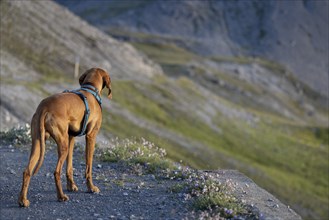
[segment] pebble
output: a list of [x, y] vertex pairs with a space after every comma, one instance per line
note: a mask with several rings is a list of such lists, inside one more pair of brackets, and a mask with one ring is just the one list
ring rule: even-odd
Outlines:
[[124, 196], [128, 196], [128, 193], [124, 192], [123, 194]]
[[99, 164], [98, 163], [97, 168], [101, 169], [103, 167], [101, 166], [103, 165]]

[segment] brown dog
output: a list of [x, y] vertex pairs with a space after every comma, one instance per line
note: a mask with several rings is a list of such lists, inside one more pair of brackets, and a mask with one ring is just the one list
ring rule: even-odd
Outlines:
[[[58, 200], [65, 201], [69, 199], [63, 192], [60, 178], [63, 165], [66, 159], [67, 165], [66, 173], [67, 181], [67, 189], [70, 191], [77, 191], [78, 188], [74, 182], [73, 177], [72, 157], [75, 137], [83, 128], [84, 121], [86, 121], [85, 126], [86, 154], [85, 152], [86, 162], [86, 166], [85, 175], [88, 191], [98, 193], [100, 190], [93, 184], [92, 177], [92, 163], [96, 136], [100, 128], [102, 120], [102, 112], [100, 100], [100, 92], [106, 86], [109, 90], [108, 97], [112, 99], [111, 88], [111, 80], [109, 74], [105, 71], [99, 68], [92, 68], [84, 73], [79, 79], [81, 90], [77, 90], [79, 95], [72, 92], [67, 92], [53, 95], [43, 100], [39, 105], [32, 119], [31, 125], [32, 141], [32, 146], [31, 153], [28, 165], [23, 174], [23, 183], [19, 198], [19, 206], [28, 207], [30, 203], [27, 197], [27, 193], [31, 175], [37, 173], [43, 163], [45, 150], [45, 140], [50, 136], [54, 139], [58, 147], [58, 161], [54, 174]], [[89, 107], [90, 113], [86, 120], [85, 111]], [[85, 85], [88, 89], [82, 90]], [[84, 102], [83, 96], [86, 98]]]

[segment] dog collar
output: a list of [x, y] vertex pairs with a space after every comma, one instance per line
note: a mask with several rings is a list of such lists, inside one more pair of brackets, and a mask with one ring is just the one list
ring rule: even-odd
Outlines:
[[81, 90], [86, 91], [92, 94], [96, 99], [100, 106], [101, 106], [102, 102], [102, 100], [99, 94], [99, 93], [98, 89], [91, 85], [87, 84], [83, 85], [82, 85], [80, 89]]

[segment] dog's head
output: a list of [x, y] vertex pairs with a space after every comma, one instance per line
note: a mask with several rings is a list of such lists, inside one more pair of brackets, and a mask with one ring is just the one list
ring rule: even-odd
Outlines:
[[80, 85], [86, 84], [90, 84], [94, 86], [100, 91], [104, 89], [104, 87], [107, 87], [109, 91], [108, 92], [108, 98], [110, 99], [112, 98], [111, 85], [111, 80], [109, 74], [104, 70], [100, 68], [92, 68], [88, 70], [80, 76], [79, 81]]

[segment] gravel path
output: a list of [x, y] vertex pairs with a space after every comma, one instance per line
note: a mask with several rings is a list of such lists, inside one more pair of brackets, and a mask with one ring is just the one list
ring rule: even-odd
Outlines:
[[[189, 202], [184, 199], [184, 193], [171, 193], [167, 190], [176, 184], [180, 180], [160, 179], [151, 174], [138, 175], [137, 172], [117, 163], [105, 163], [95, 160], [93, 168], [94, 184], [100, 188], [101, 193], [97, 194], [88, 193], [84, 178], [85, 165], [84, 160], [84, 151], [79, 148], [75, 150], [73, 164], [75, 169], [74, 178], [79, 190], [78, 192], [64, 192], [69, 196], [70, 200], [66, 202], [58, 202], [57, 199], [53, 174], [57, 160], [56, 150], [50, 148], [46, 153], [44, 163], [38, 174], [32, 177], [28, 195], [31, 204], [29, 208], [20, 208], [17, 202], [22, 182], [22, 174], [28, 161], [30, 150], [26, 147], [19, 148], [0, 144], [0, 155], [1, 167], [0, 180], [1, 184], [0, 191], [0, 219], [71, 219], [196, 219], [203, 216], [198, 213], [194, 213]], [[263, 220], [269, 219], [282, 220], [290, 219], [301, 220], [300, 216], [269, 193], [256, 185], [253, 181], [244, 175], [234, 170], [221, 170], [217, 171], [200, 171], [214, 174], [214, 178], [223, 183], [226, 182], [236, 197], [252, 208], [255, 218]], [[65, 174], [62, 174], [63, 189], [67, 188]]]
[[[76, 150], [74, 154], [75, 180], [79, 188], [78, 192], [64, 192], [69, 196], [70, 200], [62, 203], [57, 201], [55, 186], [53, 175], [57, 158], [56, 152], [53, 148], [47, 152], [45, 156], [45, 162], [37, 175], [32, 177], [28, 195], [31, 204], [29, 208], [19, 208], [17, 201], [22, 181], [22, 174], [28, 161], [29, 153], [29, 149], [20, 149], [9, 146], [0, 146], [1, 172], [0, 204], [1, 210], [1, 219], [160, 219], [173, 219], [194, 218], [187, 203], [177, 194], [171, 194], [167, 192], [168, 187], [176, 183], [170, 180], [158, 180], [152, 175], [143, 175], [139, 176], [130, 172], [117, 164], [113, 163], [103, 163], [95, 161], [93, 169], [94, 182], [101, 190], [101, 194], [91, 194], [86, 192], [87, 188], [83, 178], [84, 168], [85, 167], [82, 153]], [[63, 188], [66, 188], [65, 174], [62, 179]]]

